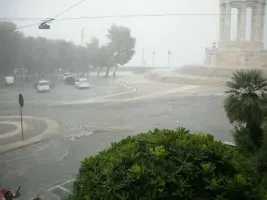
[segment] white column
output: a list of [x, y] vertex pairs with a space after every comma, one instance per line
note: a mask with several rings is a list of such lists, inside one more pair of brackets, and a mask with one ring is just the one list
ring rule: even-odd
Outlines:
[[240, 39], [240, 31], [241, 25], [240, 27], [241, 21], [241, 11], [240, 7], [238, 8], [236, 9], [238, 9], [237, 24], [237, 41], [241, 40]]
[[219, 25], [220, 23], [219, 34], [219, 39], [220, 41], [224, 41], [224, 37], [225, 25], [225, 15], [226, 9], [225, 4], [221, 4], [220, 7], [220, 20]]
[[226, 6], [225, 18], [224, 31], [224, 40], [226, 41], [230, 41], [231, 24], [231, 7], [230, 3], [227, 3]]
[[240, 25], [239, 30], [239, 37], [240, 41], [245, 41], [246, 39], [246, 25], [247, 11], [247, 7], [245, 3], [242, 3], [240, 10], [240, 20], [239, 27]]
[[257, 28], [258, 30], [257, 25], [258, 22], [256, 21], [259, 21], [258, 18], [259, 17], [257, 13], [258, 13], [257, 9], [257, 5], [256, 5], [252, 7], [252, 11], [250, 12], [252, 12], [251, 21], [250, 39], [252, 41], [258, 40], [257, 39], [257, 31], [258, 33]]
[[260, 41], [262, 42], [264, 37], [264, 33], [265, 19], [265, 6], [266, 6], [265, 4], [261, 4], [260, 15], [261, 18], [260, 21], [259, 37], [259, 41]]
[[252, 30], [253, 36], [252, 34], [253, 38], [252, 36], [253, 41], [260, 41], [262, 40], [260, 36], [261, 28], [261, 23], [262, 15], [261, 17], [262, 13], [261, 14], [262, 10], [262, 8], [261, 10], [262, 5], [258, 3], [258, 5], [257, 3], [253, 9], [254, 19], [253, 21], [252, 19]]

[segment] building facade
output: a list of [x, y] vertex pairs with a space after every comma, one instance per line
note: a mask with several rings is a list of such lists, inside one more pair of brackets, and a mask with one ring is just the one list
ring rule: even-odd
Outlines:
[[[266, 0], [220, 0], [220, 11], [219, 34], [219, 39], [218, 43], [213, 43], [212, 48], [206, 48], [206, 53], [205, 64], [210, 66], [223, 67], [221, 68], [228, 67], [244, 68], [247, 67], [251, 68], [258, 67], [263, 67], [267, 66], [267, 52], [264, 48], [264, 44], [263, 39], [264, 34], [265, 12]], [[237, 16], [236, 39], [231, 41], [231, 34], [232, 8], [237, 8]], [[251, 24], [249, 32], [250, 30], [249, 38], [247, 38], [247, 24]], [[251, 23], [248, 21], [249, 9], [250, 11], [251, 18]]]

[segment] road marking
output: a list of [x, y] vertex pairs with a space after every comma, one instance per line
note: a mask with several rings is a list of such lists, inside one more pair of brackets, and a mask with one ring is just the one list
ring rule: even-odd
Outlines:
[[171, 94], [183, 91], [192, 89], [197, 88], [200, 86], [193, 85], [189, 85], [187, 86], [186, 86], [179, 88], [174, 89], [161, 92], [151, 93], [153, 94], [148, 94], [136, 97], [124, 99], [125, 100], [117, 100], [120, 102], [124, 102], [138, 100], [147, 99], [155, 97], [164, 95], [169, 94]]
[[72, 192], [71, 192], [65, 188], [61, 186], [58, 186], [58, 188], [59, 188], [64, 191], [65, 191], [70, 194], [72, 194]]
[[59, 187], [64, 185], [73, 181], [75, 181], [75, 179], [71, 179], [67, 181], [60, 184], [54, 186], [46, 190], [50, 192], [52, 191], [50, 190], [52, 190]]
[[[0, 121], [0, 125], [3, 124], [3, 125], [7, 124], [16, 126], [16, 128], [14, 131], [3, 133], [5, 134], [0, 134], [0, 139], [11, 138], [21, 133], [21, 124], [20, 122], [4, 121]], [[25, 132], [28, 128], [27, 124], [25, 123], [23, 123], [23, 128]]]
[[[47, 138], [48, 136], [49, 135], [58, 133], [59, 127], [58, 123], [48, 118], [43, 117], [31, 116], [24, 116], [23, 119], [39, 120], [43, 122], [47, 125], [47, 128], [41, 133], [26, 140], [20, 141], [15, 142], [3, 145], [0, 145], [0, 153], [2, 153], [16, 149], [32, 144], [33, 144]], [[0, 119], [20, 119], [20, 116], [0, 116]]]
[[66, 149], [64, 154], [60, 157], [59, 161], [60, 161], [64, 160], [67, 155], [68, 155], [69, 151], [70, 150]]

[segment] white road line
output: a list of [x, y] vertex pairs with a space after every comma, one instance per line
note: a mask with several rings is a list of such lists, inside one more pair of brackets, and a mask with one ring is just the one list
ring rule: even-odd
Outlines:
[[64, 191], [65, 191], [70, 194], [72, 194], [72, 192], [65, 188], [60, 186], [57, 187], [59, 188]]
[[59, 184], [59, 186], [62, 186], [68, 183], [76, 181], [74, 180], [76, 179], [71, 179], [63, 183]]
[[[12, 125], [16, 126], [16, 128], [14, 131], [3, 133], [5, 134], [0, 134], [0, 139], [11, 138], [21, 133], [21, 124], [20, 122], [12, 121], [14, 122], [10, 121], [0, 121], [0, 126], [2, 125], [9, 124], [7, 125]], [[27, 131], [28, 127], [26, 123], [23, 122], [23, 125], [24, 131]]]
[[68, 155], [69, 151], [70, 150], [66, 149], [64, 154], [60, 157], [59, 161], [65, 160], [63, 159]]
[[71, 179], [67, 181], [60, 184], [54, 186], [46, 190], [50, 192], [52, 192], [50, 191], [56, 188], [60, 187], [70, 182], [75, 181], [75, 179]]
[[131, 101], [136, 100], [147, 99], [152, 97], [152, 98], [156, 96], [166, 95], [167, 94], [171, 94], [183, 91], [188, 90], [195, 88], [197, 88], [200, 86], [193, 85], [190, 85], [186, 86], [179, 88], [174, 89], [165, 91], [163, 92], [158, 92], [150, 94], [140, 96], [126, 99], [122, 100], [118, 100], [121, 101]]

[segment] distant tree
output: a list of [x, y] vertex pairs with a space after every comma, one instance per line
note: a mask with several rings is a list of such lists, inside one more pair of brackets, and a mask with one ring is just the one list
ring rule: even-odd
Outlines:
[[[107, 46], [110, 47], [109, 51], [109, 55], [113, 58], [109, 59], [112, 60], [112, 66], [117, 67], [119, 66], [117, 65], [123, 65], [129, 62], [134, 54], [135, 54], [135, 50], [134, 50], [136, 42], [135, 38], [131, 37], [131, 32], [129, 28], [122, 26], [112, 25], [112, 26], [108, 31], [107, 38], [108, 36], [109, 42]], [[108, 76], [110, 67], [107, 67], [107, 71], [106, 75]]]
[[106, 76], [110, 75], [109, 74], [109, 69], [113, 66], [114, 66], [113, 56], [113, 52], [109, 46], [105, 45], [103, 46], [101, 46], [98, 53], [98, 65], [100, 68], [104, 68], [105, 66], [106, 70]]
[[19, 32], [16, 31], [16, 27], [17, 28], [15, 24], [11, 22], [0, 22], [0, 70], [4, 72], [5, 75], [14, 73], [14, 68], [16, 68], [16, 66], [18, 58], [18, 53], [19, 49], [17, 48], [18, 38]]
[[91, 66], [93, 66], [95, 68], [100, 68], [99, 50], [99, 40], [96, 38], [92, 38], [90, 43], [87, 43], [86, 46], [86, 50], [88, 58], [88, 67]]
[[106, 76], [108, 76], [111, 67], [116, 67], [119, 65], [123, 65], [128, 62], [134, 54], [135, 40], [131, 35], [130, 31], [127, 27], [113, 25], [109, 30], [107, 36], [110, 42], [100, 47], [98, 39], [92, 38], [90, 43], [86, 43], [85, 47], [78, 46], [64, 40], [50, 40], [40, 37], [35, 38], [33, 37], [26, 37], [20, 32], [16, 30], [16, 25], [11, 22], [0, 22], [0, 71], [4, 74], [13, 74], [15, 68], [23, 69], [27, 69], [28, 75], [37, 73], [40, 74], [54, 73], [61, 69], [65, 71], [86, 72], [92, 67], [99, 69], [106, 68]]

